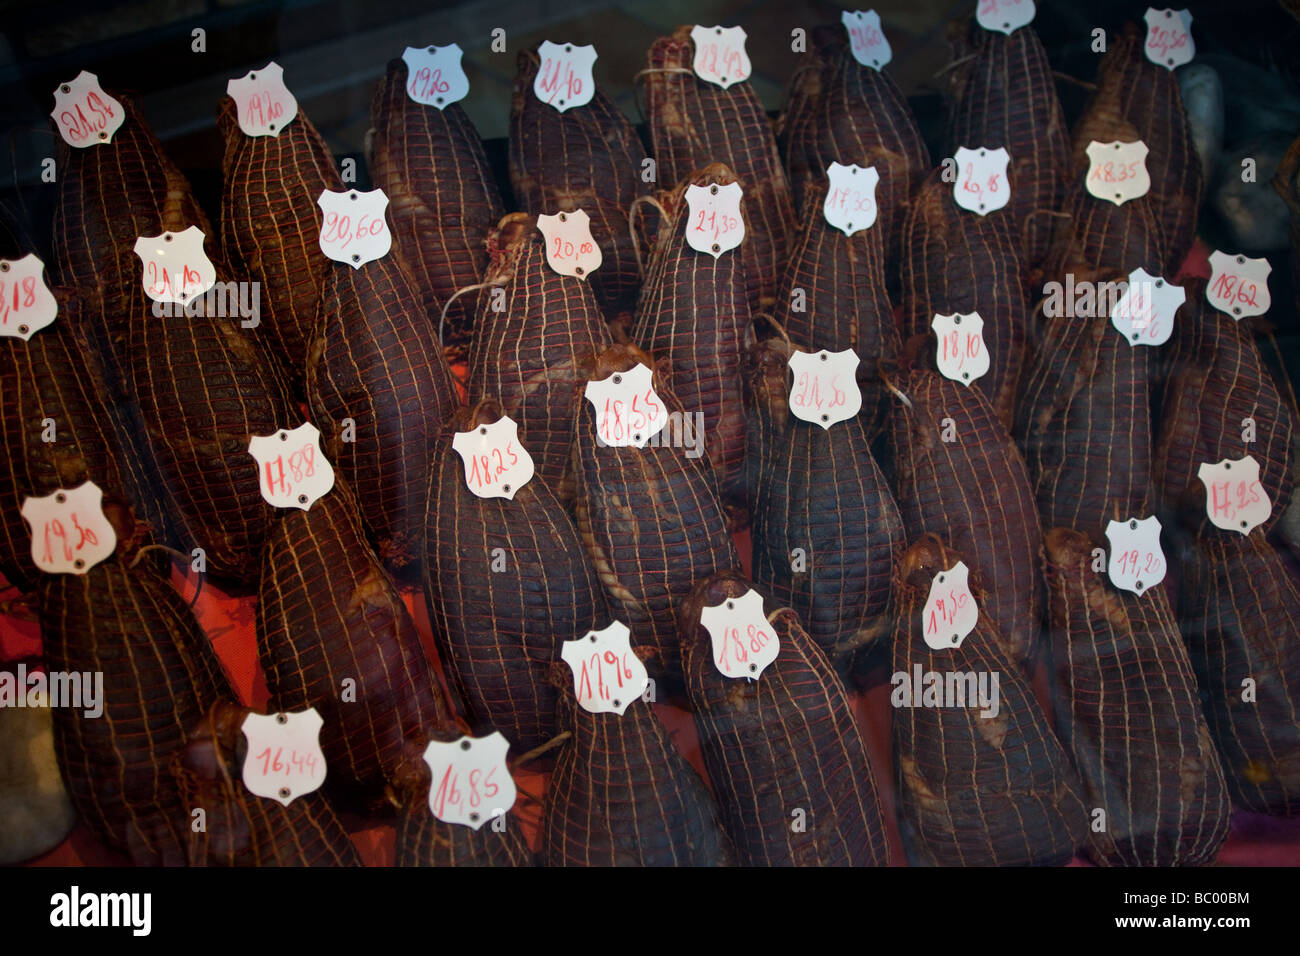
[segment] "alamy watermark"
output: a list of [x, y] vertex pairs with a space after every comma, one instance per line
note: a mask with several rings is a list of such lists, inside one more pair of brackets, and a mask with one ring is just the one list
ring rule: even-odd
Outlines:
[[905, 671], [895, 672], [890, 679], [892, 685], [891, 702], [894, 707], [955, 708], [980, 707], [980, 718], [996, 718], [1000, 711], [999, 672], [954, 671], [950, 672], [926, 671], [919, 663], [914, 665], [912, 675]]
[[[663, 428], [651, 435], [645, 443], [646, 447], [659, 447], [686, 448], [686, 458], [700, 458], [704, 451], [704, 416], [702, 412], [684, 412], [672, 411], [667, 413], [667, 421]], [[596, 432], [597, 446], [606, 447], [610, 444], [605, 441], [599, 428]]]
[[[1120, 301], [1129, 290], [1128, 279], [1107, 282], [1075, 281], [1074, 273], [1066, 273], [1065, 282], [1051, 281], [1044, 284], [1043, 315], [1048, 318], [1069, 317], [1091, 318], [1098, 317], [1109, 318]], [[1151, 293], [1146, 292], [1144, 296], [1149, 302]]]
[[260, 282], [216, 282], [204, 294], [195, 296], [186, 303], [153, 300], [151, 313], [157, 318], [192, 317], [199, 316], [225, 318], [240, 318], [242, 328], [255, 329], [260, 323]]
[[56, 707], [82, 710], [85, 718], [99, 718], [103, 713], [103, 672], [72, 672], [35, 670], [29, 673], [24, 663], [18, 663], [16, 673], [0, 672], [0, 707], [25, 708]]

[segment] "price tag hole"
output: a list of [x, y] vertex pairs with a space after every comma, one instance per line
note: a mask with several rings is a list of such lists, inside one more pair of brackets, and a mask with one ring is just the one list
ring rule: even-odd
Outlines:
[[620, 701], [617, 699], [613, 699], [612, 703], [615, 708], [618, 708], [620, 705]]
[[84, 560], [80, 559], [76, 559], [74, 562], [74, 567], [80, 569], [84, 567]]
[[485, 426], [480, 428], [480, 433], [481, 435], [485, 435], [487, 434], [487, 430]]
[[164, 235], [164, 241], [169, 242], [173, 241], [172, 240], [172, 234], [168, 233]]
[[56, 502], [61, 504], [66, 501], [66, 495], [61, 492], [56, 495]]
[[621, 380], [621, 375], [614, 375], [613, 380], [614, 384], [621, 384], [622, 378]]
[[597, 638], [594, 634], [590, 636], [590, 641], [594, 643], [595, 642], [597, 641]]
[[727, 607], [729, 610], [734, 609], [734, 602], [732, 601], [728, 601], [727, 603]]
[[66, 84], [61, 86], [61, 92], [66, 93], [70, 92], [70, 86]]
[[276, 715], [277, 724], [278, 723], [282, 725], [288, 723], [288, 718], [286, 714], [282, 713]]
[[29, 330], [29, 326], [25, 324], [18, 325], [18, 330], [20, 334], [24, 335], [28, 334]]
[[302, 494], [298, 496], [298, 500], [300, 504], [305, 504], [308, 500], [306, 494]]
[[466, 751], [470, 749], [471, 745], [470, 741], [466, 740], [461, 743], [461, 749]]
[[279, 436], [282, 441], [287, 441], [287, 433], [283, 431], [282, 431]]
[[752, 663], [749, 665], [749, 669], [752, 673], [753, 672], [757, 670], [757, 665]]
[[283, 799], [288, 799], [291, 793], [290, 789], [286, 787], [284, 788], [280, 788], [279, 792], [279, 796]]

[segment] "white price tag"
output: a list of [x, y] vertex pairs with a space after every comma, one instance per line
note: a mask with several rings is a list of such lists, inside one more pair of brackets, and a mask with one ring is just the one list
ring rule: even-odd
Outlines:
[[1009, 35], [1019, 28], [1028, 25], [1034, 18], [1036, 11], [1034, 0], [979, 0], [976, 15], [979, 25], [986, 30], [1000, 32]]
[[319, 742], [319, 732], [323, 724], [321, 715], [313, 707], [303, 711], [264, 715], [248, 713], [241, 728], [248, 744], [242, 771], [242, 780], [247, 789], [256, 796], [273, 799], [286, 806], [298, 797], [319, 789], [326, 778], [326, 761]]
[[547, 263], [560, 275], [575, 276], [584, 280], [603, 263], [603, 256], [599, 246], [591, 236], [589, 215], [581, 209], [572, 212], [563, 212], [553, 215], [538, 215], [537, 224], [545, 239]]
[[0, 337], [16, 337], [28, 341], [32, 335], [51, 324], [57, 316], [57, 301], [45, 282], [43, 261], [30, 252], [19, 260], [0, 260]]
[[1212, 523], [1221, 529], [1236, 531], [1246, 535], [1269, 518], [1273, 506], [1267, 493], [1260, 483], [1258, 461], [1248, 454], [1243, 459], [1225, 459], [1216, 464], [1202, 463], [1198, 470], [1198, 476], [1206, 488], [1206, 513]]
[[489, 425], [480, 425], [470, 431], [456, 433], [453, 438], [453, 448], [462, 458], [467, 486], [472, 493], [481, 498], [513, 498], [518, 490], [534, 476], [534, 461], [519, 440], [517, 423], [506, 415], [497, 421]]
[[1111, 318], [1112, 325], [1132, 346], [1141, 345], [1156, 346], [1165, 343], [1171, 336], [1177, 311], [1186, 301], [1186, 289], [1161, 277], [1152, 276], [1140, 267], [1129, 274], [1127, 289], [1112, 309]]
[[108, 143], [125, 120], [124, 105], [101, 89], [96, 75], [83, 70], [74, 80], [60, 85], [55, 91], [55, 107], [51, 114], [64, 141], [74, 147], [81, 148]]
[[752, 67], [745, 47], [747, 34], [740, 26], [725, 28], [720, 26], [706, 27], [696, 24], [690, 34], [695, 47], [695, 54], [693, 64], [696, 75], [702, 80], [726, 88], [735, 83], [747, 80], [751, 76]]
[[256, 436], [251, 439], [248, 450], [257, 462], [260, 477], [259, 488], [265, 501], [275, 507], [285, 508], [296, 507], [308, 511], [313, 503], [334, 488], [334, 470], [319, 447], [320, 432], [313, 424], [305, 423], [292, 431], [282, 430], [268, 436]]
[[485, 822], [507, 812], [515, 803], [517, 791], [506, 761], [509, 742], [498, 730], [479, 739], [466, 735], [453, 742], [431, 741], [422, 755], [431, 772], [429, 799], [430, 810], [437, 819], [450, 824], [468, 826], [478, 831]]
[[405, 47], [402, 58], [407, 68], [407, 93], [412, 100], [423, 105], [432, 106], [440, 110], [465, 98], [469, 90], [469, 82], [462, 65], [463, 51], [455, 42], [444, 47], [430, 46], [422, 48]]
[[1180, 10], [1148, 8], [1144, 17], [1148, 30], [1144, 49], [1149, 62], [1172, 70], [1191, 61], [1195, 54], [1195, 47], [1191, 32], [1192, 16], [1187, 9]]
[[624, 713], [631, 702], [645, 692], [649, 679], [645, 665], [630, 649], [630, 632], [626, 625], [616, 621], [602, 630], [589, 632], [580, 639], [564, 642], [560, 657], [570, 667], [574, 677], [574, 691], [579, 705], [590, 713]]
[[892, 49], [883, 32], [879, 14], [875, 10], [861, 11], [846, 11], [842, 12], [841, 21], [849, 35], [852, 55], [862, 65], [879, 71], [892, 60]]
[[984, 322], [978, 313], [948, 315], [936, 314], [932, 321], [932, 328], [937, 336], [936, 357], [939, 370], [947, 378], [968, 385], [987, 373], [990, 367], [990, 357], [982, 335]]
[[26, 497], [21, 506], [21, 514], [28, 524], [31, 535], [31, 556], [34, 564], [43, 572], [83, 574], [113, 554], [117, 543], [115, 531], [104, 515], [102, 508], [102, 490], [89, 480], [74, 488], [62, 489], [42, 497]]
[[776, 659], [779, 651], [779, 640], [763, 612], [763, 598], [751, 588], [741, 597], [728, 599], [716, 606], [703, 608], [700, 621], [710, 635], [715, 666], [725, 677], [757, 679], [766, 667]]
[[958, 206], [983, 216], [1006, 206], [1010, 199], [1011, 187], [1006, 173], [1010, 157], [1005, 148], [990, 149], [986, 148], [971, 149], [960, 146], [954, 156], [957, 166], [957, 180], [954, 186], [954, 199]]
[[1108, 572], [1111, 581], [1118, 588], [1141, 594], [1163, 581], [1167, 568], [1160, 542], [1161, 525], [1155, 515], [1141, 520], [1134, 518], [1122, 522], [1113, 520], [1108, 523], [1105, 533], [1110, 545]]
[[744, 192], [737, 181], [723, 186], [716, 184], [705, 187], [691, 184], [686, 189], [687, 215], [686, 238], [689, 246], [697, 251], [711, 253], [717, 260], [723, 253], [739, 246], [745, 235], [745, 226], [739, 205]]
[[1091, 141], [1086, 149], [1090, 164], [1085, 184], [1087, 191], [1096, 198], [1120, 205], [1130, 200], [1144, 196], [1149, 192], [1151, 183], [1145, 160], [1150, 150], [1142, 140], [1129, 143], [1114, 141], [1106, 143]]
[[843, 165], [833, 161], [827, 168], [829, 186], [823, 210], [827, 222], [833, 227], [841, 230], [848, 236], [872, 226], [877, 220], [876, 188], [879, 182], [879, 174], [874, 166], [865, 168], [855, 165]]
[[584, 394], [592, 407], [596, 416], [598, 445], [606, 446], [643, 448], [649, 439], [665, 427], [668, 417], [663, 401], [654, 390], [651, 369], [639, 363], [628, 371], [612, 374], [604, 380], [590, 381], [586, 384]]
[[978, 608], [976, 600], [969, 588], [969, 568], [959, 560], [951, 569], [938, 573], [932, 580], [928, 597], [923, 609], [923, 640], [932, 650], [957, 649], [978, 624]]
[[356, 268], [385, 256], [391, 249], [391, 233], [386, 223], [385, 215], [389, 200], [382, 189], [377, 188], [368, 192], [353, 190], [338, 192], [323, 190], [317, 201], [324, 215], [319, 240], [320, 249], [332, 260], [348, 264]]
[[1272, 267], [1266, 258], [1249, 258], [1242, 255], [1231, 255], [1217, 250], [1209, 257], [1211, 276], [1206, 288], [1207, 301], [1215, 308], [1237, 319], [1265, 314], [1271, 306], [1271, 298], [1268, 287], [1268, 279]]
[[297, 115], [299, 104], [284, 84], [282, 68], [272, 60], [265, 68], [251, 71], [241, 78], [228, 80], [226, 93], [235, 101], [239, 126], [247, 136], [277, 136]]
[[138, 237], [133, 250], [142, 262], [142, 284], [147, 296], [157, 302], [185, 304], [209, 290], [216, 283], [216, 270], [204, 251], [205, 234], [196, 226], [191, 226], [181, 232], [166, 232], [154, 237]]
[[538, 99], [562, 112], [588, 104], [593, 98], [595, 90], [593, 69], [597, 54], [593, 45], [559, 44], [543, 40], [538, 49], [540, 64], [533, 88]]
[[789, 356], [788, 364], [794, 375], [789, 401], [791, 411], [798, 419], [820, 425], [825, 429], [836, 423], [853, 418], [861, 409], [862, 400], [856, 377], [859, 358], [851, 348], [835, 353], [823, 350], [814, 354], [796, 351]]

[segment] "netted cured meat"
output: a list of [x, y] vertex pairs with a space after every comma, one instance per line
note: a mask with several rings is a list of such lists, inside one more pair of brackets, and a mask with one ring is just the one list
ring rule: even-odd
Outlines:
[[824, 349], [832, 352], [853, 349], [861, 361], [858, 371], [864, 393], [863, 406], [878, 410], [884, 393], [877, 380], [877, 362], [896, 357], [900, 347], [899, 335], [886, 285], [884, 258], [884, 230], [879, 223], [848, 236], [828, 222], [823, 211], [830, 184], [824, 179], [807, 182], [799, 227], [794, 237], [778, 298], [781, 321], [792, 342], [813, 351]]
[[25, 342], [17, 337], [0, 340], [0, 393], [5, 397], [0, 422], [0, 443], [7, 452], [0, 466], [0, 571], [9, 583], [27, 591], [41, 575], [31, 559], [31, 538], [21, 513], [22, 501], [92, 481], [105, 493], [104, 509], [132, 507], [136, 488], [127, 469], [132, 459], [119, 455], [116, 434], [106, 408], [108, 401], [75, 330], [83, 312], [79, 297], [63, 288], [57, 291], [58, 319]]
[[693, 69], [695, 50], [689, 25], [678, 27], [672, 35], [657, 39], [648, 51], [645, 85], [645, 113], [660, 185], [670, 189], [710, 163], [725, 164], [742, 186], [748, 211], [746, 239], [736, 251], [744, 259], [752, 309], [770, 308], [774, 301], [790, 233], [795, 221], [792, 192], [786, 172], [779, 159], [772, 126], [750, 82], [735, 83], [725, 90], [696, 76]]
[[1139, 595], [1112, 587], [1092, 566], [1093, 539], [1079, 532], [1056, 527], [1045, 538], [1055, 680], [1054, 695], [1057, 732], [1082, 779], [1087, 807], [1104, 811], [1103, 826], [1089, 826], [1087, 852], [1099, 864], [1137, 866], [1167, 866], [1211, 863], [1227, 836], [1231, 809], [1220, 763], [1201, 709], [1195, 676], [1164, 588], [1154, 587]]
[[332, 770], [345, 788], [378, 791], [400, 757], [405, 739], [449, 719], [451, 710], [424, 653], [417, 630], [395, 586], [366, 543], [352, 493], [341, 480], [306, 511], [286, 510], [269, 536], [262, 557], [257, 610], [258, 649], [266, 677], [271, 711], [293, 711], [315, 706], [324, 720], [320, 744]]
[[[522, 834], [517, 817], [506, 815], [504, 829], [497, 830], [497, 820], [484, 824], [476, 830], [469, 826], [445, 822], [432, 815], [429, 799], [431, 779], [428, 764], [422, 759], [423, 748], [414, 742], [407, 746], [406, 753], [397, 768], [392, 790], [400, 804], [396, 837], [396, 866], [471, 867], [511, 867], [535, 865], [535, 860]], [[436, 739], [454, 740], [461, 730], [450, 728], [434, 735]]]
[[976, 627], [956, 646], [935, 651], [923, 639], [923, 611], [935, 576], [952, 568], [962, 558], [933, 535], [925, 535], [907, 550], [899, 562], [895, 584], [898, 614], [893, 639], [894, 744], [900, 798], [899, 821], [910, 862], [923, 865], [991, 866], [1065, 864], [1083, 841], [1088, 819], [1075, 774], [1018, 666], [1003, 650], [1005, 644], [995, 624], [983, 610], [987, 598], [972, 588], [981, 609]]
[[639, 283], [637, 255], [628, 223], [632, 202], [650, 188], [642, 179], [642, 162], [647, 154], [637, 132], [618, 106], [597, 86], [589, 103], [562, 111], [539, 99], [533, 89], [540, 65], [536, 50], [524, 50], [519, 53], [511, 101], [509, 171], [512, 189], [521, 209], [536, 216], [583, 210], [589, 215], [592, 236], [602, 252], [603, 264], [589, 278], [597, 297], [610, 319], [633, 309]]
[[333, 262], [323, 278], [318, 321], [310, 340], [306, 383], [315, 421], [322, 433], [322, 449], [342, 478], [352, 486], [381, 559], [396, 573], [417, 565], [422, 557], [424, 518], [432, 442], [440, 426], [450, 415], [456, 404], [455, 389], [434, 328], [416, 304], [419, 296], [396, 259], [386, 256], [355, 269], [349, 264]]
[[70, 147], [59, 137], [58, 172], [58, 199], [54, 214], [52, 278], [58, 285], [80, 287], [84, 295], [98, 299], [108, 321], [109, 339], [105, 357], [108, 372], [115, 382], [128, 355], [127, 325], [145, 318], [132, 312], [132, 294], [141, 286], [142, 264], [133, 249], [138, 238], [198, 226], [207, 237], [203, 248], [213, 263], [220, 263], [217, 236], [192, 193], [190, 184], [166, 154], [131, 96], [111, 93], [123, 105], [124, 121], [109, 143], [82, 148]]
[[[712, 638], [701, 622], [702, 610], [745, 595], [751, 586], [739, 573], [723, 572], [699, 583], [681, 609], [680, 619], [687, 693], [694, 709], [703, 754], [725, 826], [744, 865], [886, 865], [890, 859], [876, 785], [845, 689], [827, 658], [800, 625], [797, 614], [786, 608], [766, 616], [781, 649], [756, 680], [727, 678], [716, 667]], [[792, 807], [805, 811], [806, 827], [798, 832], [791, 826]]]
[[[1098, 68], [1098, 87], [1075, 130], [1072, 154], [1076, 174], [1083, 175], [1090, 165], [1085, 151], [1090, 141], [1106, 142], [1142, 140], [1150, 150], [1145, 163], [1152, 182], [1148, 200], [1152, 210], [1162, 262], [1170, 277], [1178, 270], [1194, 242], [1203, 186], [1201, 170], [1176, 74], [1164, 65], [1155, 65], [1146, 58], [1143, 38], [1136, 24], [1127, 23], [1121, 31], [1108, 37], [1110, 45]], [[1137, 268], [1138, 262], [1123, 268]]]
[[748, 450], [753, 488], [751, 503], [754, 581], [779, 605], [793, 607], [820, 649], [838, 666], [887, 630], [893, 563], [905, 540], [903, 520], [885, 476], [871, 453], [867, 410], [828, 428], [797, 418], [789, 408], [791, 374], [787, 362], [796, 349], [776, 337], [754, 344], [747, 358], [748, 398], [752, 408]]
[[[554, 737], [556, 694], [549, 678], [550, 665], [559, 658], [560, 644], [608, 624], [603, 592], [573, 524], [545, 478], [536, 474], [510, 497], [480, 498], [469, 489], [461, 456], [451, 447], [455, 432], [495, 424], [502, 416], [501, 405], [488, 399], [458, 414], [437, 443], [428, 499], [428, 555], [426, 565], [426, 591], [431, 603], [440, 656], [458, 687], [471, 721], [500, 730], [523, 753]], [[527, 433], [518, 436], [524, 449], [532, 449]]]
[[425, 314], [437, 322], [444, 306], [448, 307], [442, 341], [451, 356], [461, 357], [470, 341], [475, 309], [472, 295], [451, 299], [458, 290], [480, 282], [487, 263], [486, 237], [505, 211], [479, 135], [461, 104], [453, 103], [440, 108], [414, 101], [407, 91], [409, 76], [406, 64], [401, 58], [390, 60], [385, 77], [379, 82], [371, 107], [372, 128], [368, 146], [369, 168], [374, 185], [389, 197], [387, 216], [393, 239], [393, 253], [415, 284]]
[[190, 815], [168, 770], [170, 757], [183, 746], [187, 732], [213, 704], [232, 695], [215, 653], [194, 617], [165, 575], [144, 561], [132, 569], [113, 556], [84, 574], [49, 574], [42, 577], [37, 592], [46, 667], [52, 672], [78, 673], [86, 680], [103, 678], [98, 693], [102, 714], [87, 716], [90, 706], [54, 708], [56, 755], [77, 813], [106, 844], [126, 854], [138, 865], [184, 865]]
[[[1154, 458], [1153, 478], [1167, 509], [1177, 513], [1201, 535], [1218, 536], [1206, 515], [1206, 488], [1197, 475], [1200, 465], [1251, 455], [1259, 464], [1259, 482], [1272, 504], [1271, 516], [1261, 525], [1268, 534], [1286, 510], [1293, 494], [1292, 451], [1296, 423], [1290, 397], [1280, 391], [1261, 357], [1249, 321], [1238, 321], [1209, 305], [1204, 299], [1204, 283], [1188, 284], [1188, 302], [1178, 315], [1170, 363], [1172, 370], [1166, 389], [1162, 425]], [[1253, 421], [1254, 442], [1243, 442], [1243, 431], [1248, 428]]]
[[1300, 717], [1296, 708], [1300, 697], [1300, 582], [1293, 567], [1257, 527], [1247, 538], [1219, 529], [1194, 543], [1184, 569], [1184, 582], [1180, 592], [1180, 622], [1204, 701], [1205, 715], [1219, 752], [1234, 804], [1253, 811], [1292, 817], [1300, 811]]
[[1036, 359], [1019, 402], [1017, 430], [1044, 527], [1078, 528], [1100, 542], [1109, 521], [1145, 516], [1150, 512], [1152, 447], [1149, 383], [1152, 348], [1130, 343], [1105, 314], [1086, 319], [1063, 315], [1046, 320]]
[[[744, 417], [741, 396], [740, 367], [743, 335], [750, 321], [750, 309], [745, 292], [747, 263], [739, 253], [752, 238], [748, 234], [740, 246], [717, 257], [690, 247], [685, 236], [692, 220], [685, 198], [689, 185], [717, 189], [737, 180], [729, 168], [715, 163], [694, 173], [664, 200], [671, 217], [662, 225], [638, 304], [632, 338], [639, 346], [671, 363], [673, 389], [688, 414], [702, 414], [702, 434], [707, 436], [709, 462], [714, 466], [723, 497], [738, 498], [744, 447]], [[742, 216], [753, 222], [753, 204], [747, 195], [741, 202]]]
[[[739, 568], [739, 559], [718, 498], [713, 474], [701, 458], [690, 458], [690, 449], [672, 447], [661, 431], [656, 442], [641, 448], [598, 444], [598, 417], [587, 400], [578, 395], [575, 449], [577, 527], [605, 592], [611, 615], [631, 628], [634, 643], [656, 650], [662, 676], [680, 682], [680, 655], [675, 628], [676, 607], [698, 580], [718, 571]], [[652, 357], [632, 346], [615, 345], [597, 357], [589, 379], [599, 381], [642, 364], [656, 372]], [[665, 433], [671, 428], [671, 414], [682, 415], [681, 405], [657, 371], [652, 384], [670, 417]]]
[[678, 751], [646, 701], [634, 699], [623, 712], [591, 713], [577, 703], [572, 674], [567, 665], [556, 664], [551, 675], [560, 690], [558, 725], [573, 735], [564, 743], [548, 785], [541, 824], [541, 861], [548, 866], [709, 866], [732, 863], [734, 850], [722, 828], [716, 806], [704, 782]]
[[221, 211], [221, 242], [232, 268], [240, 278], [260, 282], [261, 334], [266, 336], [285, 374], [298, 386], [302, 381], [309, 339], [315, 322], [322, 283], [332, 263], [323, 253], [318, 242], [324, 217], [317, 200], [323, 190], [342, 191], [343, 185], [328, 146], [300, 108], [295, 118], [276, 135], [248, 136], [239, 127], [234, 99], [222, 98], [217, 121], [225, 141]]
[[988, 372], [971, 385], [988, 397], [1004, 426], [1010, 428], [1026, 355], [1028, 305], [1022, 281], [1023, 266], [1018, 251], [1022, 241], [1013, 232], [1014, 220], [1006, 209], [983, 216], [959, 207], [953, 197], [953, 185], [944, 181], [938, 169], [927, 178], [914, 197], [903, 232], [901, 253], [901, 322], [904, 338], [929, 333], [935, 314], [978, 313], [983, 322], [983, 341], [991, 362]]
[[1008, 208], [1023, 265], [1029, 272], [1040, 266], [1048, 251], [1054, 226], [1054, 217], [1060, 210], [1070, 176], [1070, 138], [1046, 52], [1034, 28], [1027, 24], [1008, 34], [980, 27], [972, 17], [953, 24], [950, 30], [955, 68], [949, 77], [951, 93], [948, 118], [948, 139], [952, 153], [958, 148], [1005, 148], [1009, 154], [1008, 178], [1012, 192]]
[[274, 519], [274, 509], [261, 497], [258, 464], [248, 450], [251, 438], [297, 425], [302, 415], [291, 405], [279, 376], [235, 318], [151, 314], [143, 289], [137, 285], [131, 299], [130, 356], [125, 382], [128, 403], [137, 406], [143, 441], [158, 465], [158, 483], [172, 499], [193, 538], [190, 545], [204, 548], [208, 573], [245, 584], [256, 577], [259, 550]]
[[803, 199], [806, 182], [823, 180], [830, 162], [877, 168], [880, 178], [876, 193], [880, 227], [884, 234], [886, 267], [891, 274], [898, 260], [901, 235], [914, 188], [931, 167], [929, 154], [908, 103], [897, 84], [885, 72], [861, 65], [854, 57], [842, 26], [817, 28], [813, 63], [795, 75], [782, 119], [784, 152], [796, 199]]
[[1016, 659], [1024, 659], [1035, 647], [1043, 605], [1042, 574], [1042, 532], [1024, 460], [981, 393], [927, 370], [918, 368], [891, 377], [898, 393], [890, 411], [896, 498], [908, 529], [946, 535], [953, 549], [961, 553], [988, 594], [982, 606]]
[[186, 826], [187, 861], [190, 866], [358, 866], [361, 860], [323, 790], [296, 796], [287, 807], [270, 798], [255, 796], [243, 784], [242, 771], [249, 747], [241, 729], [249, 710], [232, 703], [219, 703], [212, 706], [191, 729], [183, 748], [174, 754], [169, 764], [188, 815], [195, 807], [203, 809], [203, 827]]
[[480, 308], [470, 358], [469, 397], [472, 402], [492, 395], [527, 437], [536, 472], [566, 499], [572, 495], [571, 453], [576, 406], [572, 398], [582, 384], [582, 365], [613, 343], [590, 286], [579, 277], [559, 275], [547, 262], [545, 240], [537, 228], [535, 217], [513, 212], [488, 237], [491, 260], [486, 273], [487, 281], [502, 284], [504, 311], [496, 311], [486, 295]]

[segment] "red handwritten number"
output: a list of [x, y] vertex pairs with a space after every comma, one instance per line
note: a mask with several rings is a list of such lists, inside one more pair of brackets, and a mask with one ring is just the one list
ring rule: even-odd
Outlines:
[[1241, 304], [1258, 307], [1258, 288], [1256, 284], [1238, 275], [1229, 273], [1219, 273], [1211, 287], [1211, 295], [1229, 305]]
[[371, 238], [381, 235], [387, 227], [383, 217], [372, 218], [368, 216], [361, 216], [354, 225], [350, 216], [331, 212], [326, 214], [321, 238], [323, 243], [337, 245], [339, 250], [343, 250], [355, 239]]
[[421, 67], [416, 73], [409, 86], [409, 92], [415, 98], [421, 100], [428, 99], [433, 94], [449, 92], [450, 84], [442, 79], [442, 69], [431, 70], [427, 67]]
[[959, 611], [967, 606], [969, 599], [969, 595], [965, 593], [958, 595], [955, 589], [951, 589], [946, 597], [937, 598], [926, 624], [926, 634], [938, 634], [940, 625], [950, 628], [955, 621]]
[[572, 64], [562, 59], [554, 59], [549, 57], [541, 64], [540, 73], [541, 77], [540, 88], [548, 95], [545, 102], [554, 103], [558, 95], [562, 103], [581, 95], [583, 91], [583, 80], [574, 70]]
[[36, 301], [36, 281], [34, 276], [28, 276], [8, 286], [4, 281], [0, 281], [0, 325], [7, 325], [11, 314], [34, 306]]

